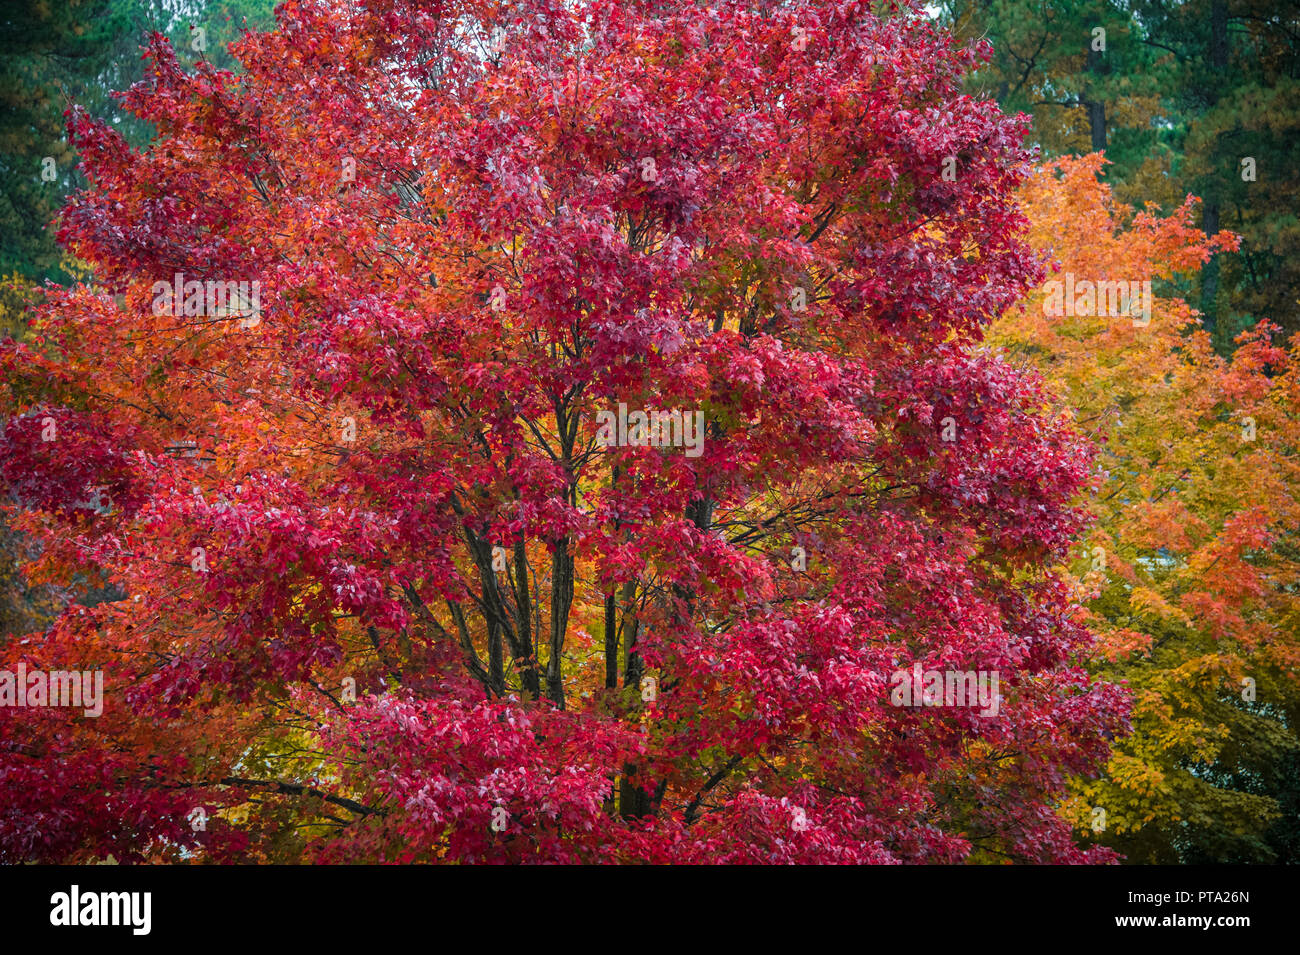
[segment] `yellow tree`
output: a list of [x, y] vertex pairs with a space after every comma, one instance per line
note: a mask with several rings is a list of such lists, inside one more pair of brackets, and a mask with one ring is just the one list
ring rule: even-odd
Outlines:
[[1113, 846], [1138, 862], [1270, 861], [1290, 851], [1295, 839], [1278, 821], [1295, 795], [1300, 644], [1300, 553], [1297, 549], [1300, 424], [1299, 340], [1289, 354], [1274, 341], [1277, 329], [1265, 323], [1242, 336], [1231, 360], [1217, 356], [1193, 309], [1161, 288], [1237, 241], [1225, 233], [1208, 240], [1194, 224], [1194, 199], [1163, 218], [1154, 207], [1138, 212], [1115, 201], [1098, 177], [1104, 160], [1094, 155], [1050, 163], [1022, 191], [1035, 245], [1053, 258], [1053, 271], [1044, 287], [993, 325], [990, 339], [1039, 369], [1103, 448], [1098, 490], [1090, 503], [1097, 521], [1076, 550], [1073, 571], [1088, 598], [1089, 624], [1102, 636], [1091, 668], [1106, 677], [1127, 680], [1134, 694], [1133, 735], [1119, 742], [1104, 778], [1080, 784], [1065, 810], [1085, 836]]

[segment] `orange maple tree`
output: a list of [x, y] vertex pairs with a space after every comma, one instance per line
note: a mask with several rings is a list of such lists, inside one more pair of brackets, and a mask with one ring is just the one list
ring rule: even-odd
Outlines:
[[[1300, 340], [1285, 350], [1267, 321], [1241, 336], [1231, 358], [1217, 356], [1193, 309], [1177, 295], [1176, 279], [1237, 240], [1226, 232], [1208, 239], [1195, 223], [1193, 198], [1163, 218], [1155, 208], [1138, 211], [1116, 202], [1100, 177], [1104, 161], [1098, 154], [1048, 163], [1021, 191], [1033, 243], [1055, 259], [1047, 284], [993, 325], [990, 340], [1044, 373], [1076, 419], [1102, 446], [1103, 483], [1090, 504], [1097, 522], [1076, 547], [1073, 569], [1089, 599], [1087, 621], [1101, 635], [1094, 672], [1130, 683], [1134, 693], [1134, 733], [1118, 744], [1104, 779], [1082, 784], [1066, 810], [1081, 832], [1118, 847], [1134, 860], [1167, 862], [1201, 858], [1270, 858], [1265, 836], [1280, 812], [1274, 795], [1296, 749], [1300, 696], [1300, 501]], [[1124, 283], [1118, 310], [1098, 283]]]

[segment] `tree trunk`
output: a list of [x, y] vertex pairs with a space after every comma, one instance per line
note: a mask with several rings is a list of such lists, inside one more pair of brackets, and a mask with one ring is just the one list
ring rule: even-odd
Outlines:
[[[1090, 96], [1083, 102], [1087, 109], [1090, 132], [1091, 150], [1096, 151], [1103, 151], [1107, 148], [1106, 103], [1101, 97], [1100, 82], [1090, 84]], [[1098, 80], [1109, 74], [1110, 69], [1105, 60], [1105, 54], [1090, 47], [1087, 56], [1087, 71]]]
[[[625, 652], [624, 686], [639, 694], [644, 665], [637, 648], [639, 629], [635, 603], [636, 587], [634, 582], [628, 581], [623, 588], [623, 641]], [[647, 816], [651, 811], [651, 797], [640, 784], [638, 767], [634, 764], [625, 764], [619, 783], [619, 800], [620, 816], [629, 819]], [[639, 697], [635, 705], [639, 710]]]
[[529, 595], [528, 567], [526, 549], [521, 537], [515, 544], [514, 551], [516, 586], [517, 623], [520, 647], [523, 659], [522, 684], [527, 700], [537, 700], [540, 695], [540, 679], [532, 633], [532, 607]]
[[1097, 101], [1087, 102], [1088, 115], [1091, 138], [1091, 150], [1096, 151], [1104, 151], [1107, 147], [1107, 137], [1105, 103]]
[[605, 685], [607, 689], [614, 690], [618, 689], [618, 653], [619, 643], [617, 629], [616, 600], [614, 593], [610, 593], [605, 596], [605, 633], [604, 638], [605, 648]]
[[[1210, 71], [1202, 90], [1208, 110], [1216, 104], [1228, 63], [1227, 7], [1226, 0], [1212, 0], [1210, 7], [1210, 33], [1208, 55]], [[1217, 300], [1220, 281], [1220, 259], [1216, 254], [1202, 267], [1200, 304], [1203, 326], [1213, 338], [1217, 330]], [[1217, 184], [1211, 188], [1203, 190], [1203, 228], [1207, 236], [1219, 232], [1221, 209]]]
[[563, 711], [565, 703], [562, 678], [562, 655], [574, 590], [574, 560], [568, 550], [569, 538], [565, 537], [556, 542], [552, 565], [550, 648], [547, 671], [547, 696]]

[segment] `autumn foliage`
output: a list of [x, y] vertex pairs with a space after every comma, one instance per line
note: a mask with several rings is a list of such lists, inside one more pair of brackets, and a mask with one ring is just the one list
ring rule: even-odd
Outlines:
[[[794, 862], [1112, 861], [1112, 848], [1079, 843], [1062, 801], [1105, 767], [1130, 705], [1117, 684], [1087, 674], [1093, 644], [1066, 564], [1097, 481], [1087, 430], [1038, 376], [982, 343], [984, 329], [1045, 279], [1014, 192], [1032, 172], [1020, 122], [959, 90], [976, 57], [912, 10], [881, 16], [861, 2], [697, 6], [689, 2], [372, 2], [354, 7], [289, 0], [273, 33], [247, 36], [235, 49], [244, 74], [184, 68], [164, 41], [150, 47], [152, 76], [123, 100], [159, 133], [141, 152], [80, 111], [69, 119], [90, 185], [65, 208], [60, 235], [95, 281], [49, 292], [26, 341], [5, 344], [0, 470], [16, 527], [40, 545], [30, 579], [112, 589], [111, 599], [71, 603], [48, 632], [12, 637], [5, 665], [104, 671], [107, 697], [101, 718], [59, 708], [0, 708], [0, 860]], [[912, 668], [999, 673], [999, 711], [892, 705], [890, 674]], [[616, 407], [704, 414], [703, 449], [598, 444], [597, 415]], [[1268, 530], [1245, 514], [1218, 544], [1174, 509], [1121, 533], [1137, 542], [1182, 523], [1201, 562], [1227, 572]], [[1243, 644], [1262, 639], [1231, 608], [1250, 580], [1239, 575], [1147, 610], [1207, 620]], [[157, 283], [258, 282], [258, 302], [158, 306]], [[1228, 400], [1268, 421], [1260, 378], [1246, 374]], [[1105, 631], [1109, 654], [1140, 637]], [[1281, 358], [1261, 341], [1252, 368]]]
[[1141, 316], [1053, 315], [1041, 288], [994, 323], [990, 337], [1010, 356], [1042, 371], [1077, 422], [1097, 442], [1104, 481], [1088, 502], [1097, 522], [1079, 542], [1071, 565], [1088, 600], [1088, 626], [1099, 635], [1093, 672], [1133, 687], [1133, 734], [1117, 743], [1105, 777], [1083, 784], [1068, 809], [1082, 833], [1114, 845], [1134, 862], [1275, 861], [1266, 837], [1283, 812], [1279, 797], [1295, 785], [1290, 771], [1300, 744], [1294, 729], [1300, 716], [1300, 555], [1295, 542], [1299, 529], [1300, 339], [1288, 348], [1268, 321], [1241, 335], [1231, 357], [1217, 356], [1195, 313], [1169, 284], [1237, 240], [1227, 232], [1208, 239], [1195, 225], [1193, 198], [1166, 214], [1129, 208], [1113, 200], [1100, 155], [1049, 163], [1020, 190], [1032, 243], [1053, 255], [1054, 280], [1154, 280], [1154, 294]]

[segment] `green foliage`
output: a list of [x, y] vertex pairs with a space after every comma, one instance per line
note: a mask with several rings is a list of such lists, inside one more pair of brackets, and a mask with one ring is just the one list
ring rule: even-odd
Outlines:
[[[1139, 178], [1149, 188], [1152, 170], [1167, 170], [1171, 159], [1167, 145], [1160, 141], [1162, 75], [1158, 69], [1163, 53], [1144, 42], [1142, 30], [1128, 3], [1115, 0], [948, 0], [942, 6], [945, 16], [966, 40], [985, 39], [991, 44], [991, 59], [972, 81], [985, 95], [993, 95], [1005, 110], [1033, 116], [1035, 138], [1048, 157], [1104, 150], [1115, 168], [1107, 178], [1125, 183]], [[1171, 193], [1160, 197], [1170, 202], [1183, 198]]]
[[[238, 66], [226, 46], [238, 38], [245, 23], [251, 29], [268, 28], [273, 22], [273, 0], [192, 0], [180, 4], [159, 0], [0, 0], [0, 23], [4, 26], [0, 49], [0, 219], [0, 275], [16, 271], [29, 280], [67, 282], [71, 277], [50, 225], [67, 195], [83, 183], [76, 169], [76, 158], [67, 141], [63, 113], [73, 102], [85, 106], [91, 114], [108, 119], [134, 146], [146, 143], [153, 133], [147, 124], [121, 110], [112, 95], [143, 79], [144, 65], [139, 52], [147, 34], [154, 30], [168, 35], [182, 55], [206, 58], [219, 68], [235, 70]], [[196, 44], [191, 26], [204, 29], [202, 44]], [[53, 169], [53, 179], [42, 176], [43, 169]]]
[[[1203, 272], [1197, 303], [1218, 346], [1225, 349], [1239, 332], [1264, 317], [1292, 332], [1300, 328], [1300, 228], [1295, 211], [1300, 197], [1295, 177], [1295, 159], [1300, 138], [1300, 33], [1296, 33], [1298, 6], [1278, 0], [1149, 0], [1137, 5], [1152, 40], [1170, 52], [1164, 70], [1165, 101], [1170, 123], [1166, 138], [1178, 158], [1171, 173], [1182, 190], [1203, 197], [1207, 232], [1225, 227], [1243, 235], [1241, 250], [1210, 263]], [[1254, 180], [1246, 181], [1243, 160], [1254, 160]]]
[[[47, 225], [61, 204], [71, 180], [74, 158], [63, 132], [62, 114], [69, 102], [87, 91], [103, 68], [114, 38], [124, 29], [124, 17], [110, 0], [63, 0], [57, 4], [37, 0], [1, 0], [0, 5], [0, 161], [0, 272], [17, 271], [29, 278], [64, 277], [58, 267], [60, 255]], [[46, 158], [53, 163], [54, 181], [41, 178]]]
[[[1238, 333], [1266, 318], [1290, 332], [1300, 330], [1300, 225], [1294, 161], [1300, 136], [1300, 43], [1296, 3], [1279, 0], [1045, 0], [948, 0], [941, 9], [966, 40], [985, 38], [992, 46], [992, 59], [973, 81], [1006, 109], [1028, 113], [1034, 119], [1034, 137], [1048, 157], [1104, 150], [1112, 165], [1107, 174], [1118, 199], [1141, 208], [1150, 202], [1170, 211], [1189, 193], [1203, 198], [1202, 225], [1207, 235], [1227, 228], [1242, 235], [1241, 249], [1216, 256], [1178, 290], [1200, 309], [1218, 351], [1229, 352]], [[1091, 50], [1092, 29], [1106, 29], [1106, 51]]]

